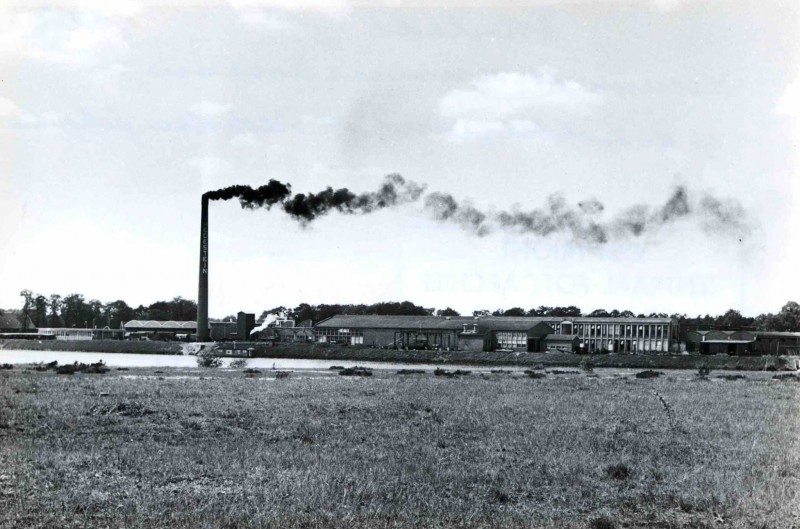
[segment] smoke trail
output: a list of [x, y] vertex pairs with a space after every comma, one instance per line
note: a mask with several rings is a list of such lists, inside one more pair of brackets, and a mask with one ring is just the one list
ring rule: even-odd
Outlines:
[[425, 186], [406, 180], [398, 174], [390, 174], [385, 178], [384, 182], [377, 191], [357, 195], [345, 188], [334, 190], [329, 187], [317, 194], [312, 193], [296, 195], [284, 203], [283, 208], [286, 213], [305, 224], [310, 222], [332, 210], [350, 214], [366, 214], [382, 209], [406, 203], [417, 201], [424, 191]]
[[437, 221], [454, 224], [478, 236], [483, 236], [498, 228], [521, 234], [529, 234], [545, 237], [560, 233], [568, 234], [575, 242], [602, 244], [612, 239], [623, 239], [631, 236], [638, 237], [684, 218], [696, 218], [705, 232], [712, 234], [736, 233], [740, 235], [750, 232], [750, 224], [741, 205], [733, 199], [719, 199], [705, 193], [698, 201], [692, 201], [686, 188], [678, 186], [661, 206], [653, 207], [642, 204], [633, 205], [608, 220], [600, 219], [606, 208], [599, 200], [592, 198], [570, 206], [562, 194], [549, 195], [543, 207], [525, 211], [517, 207], [490, 213], [475, 207], [468, 201], [459, 202], [451, 193], [431, 192], [425, 195], [426, 186], [405, 179], [398, 174], [389, 174], [377, 191], [356, 194], [346, 188], [334, 189], [329, 187], [317, 193], [300, 193], [291, 195], [291, 185], [272, 180], [258, 188], [236, 185], [205, 193], [208, 200], [228, 200], [236, 197], [244, 208], [270, 207], [280, 203], [284, 212], [305, 226], [321, 216], [333, 211], [348, 214], [367, 214], [386, 208], [417, 202], [424, 195], [423, 208]]
[[490, 230], [486, 224], [487, 215], [469, 204], [459, 204], [453, 196], [447, 193], [433, 192], [426, 196], [425, 201], [425, 208], [431, 212], [433, 217], [437, 220], [454, 222], [480, 236], [488, 234]]
[[276, 203], [283, 202], [291, 193], [291, 186], [272, 179], [267, 184], [256, 188], [243, 185], [236, 185], [213, 191], [206, 192], [203, 196], [210, 200], [228, 200], [234, 198], [238, 198], [243, 208], [253, 209], [263, 207], [269, 208]]

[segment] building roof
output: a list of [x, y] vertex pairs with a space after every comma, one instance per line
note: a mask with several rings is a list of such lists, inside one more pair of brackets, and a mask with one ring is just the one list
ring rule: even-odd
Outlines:
[[[30, 317], [25, 317], [15, 312], [0, 310], [0, 329], [24, 330], [23, 329], [31, 330], [36, 329]], [[27, 325], [23, 325], [24, 319], [27, 319]]]
[[131, 321], [124, 323], [123, 326], [126, 330], [151, 330], [155, 331], [162, 330], [196, 330], [196, 321], [174, 321], [138, 320], [131, 320]]
[[566, 342], [572, 342], [578, 340], [578, 336], [573, 335], [557, 334], [552, 334], [545, 337], [545, 341], [550, 342], [561, 341]]
[[757, 331], [751, 333], [759, 337], [777, 337], [792, 338], [796, 338], [800, 339], [800, 332], [774, 331]]
[[539, 324], [546, 324], [547, 319], [539, 317], [498, 317], [486, 316], [477, 318], [469, 316], [448, 317], [442, 316], [408, 316], [386, 315], [337, 315], [316, 324], [316, 327], [325, 328], [356, 328], [379, 329], [414, 330], [442, 330], [463, 331], [464, 325], [469, 330], [476, 324], [478, 332], [495, 331], [515, 331], [526, 332]]
[[677, 321], [675, 318], [653, 318], [647, 317], [643, 318], [633, 317], [614, 317], [610, 316], [604, 317], [543, 317], [542, 319], [546, 321], [559, 322], [590, 323], [633, 324], [668, 324]]

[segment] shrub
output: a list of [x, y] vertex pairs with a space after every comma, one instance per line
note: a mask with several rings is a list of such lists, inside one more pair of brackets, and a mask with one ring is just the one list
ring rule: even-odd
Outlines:
[[355, 367], [343, 369], [339, 371], [339, 375], [344, 376], [372, 376], [372, 370], [362, 367], [356, 366]]
[[663, 373], [658, 371], [652, 370], [645, 370], [635, 374], [636, 379], [637, 378], [643, 379], [652, 378], [656, 378], [662, 375], [663, 375]]
[[592, 529], [615, 529], [615, 524], [613, 520], [607, 516], [602, 515], [597, 517], [593, 518], [589, 521], [589, 527]]
[[13, 365], [11, 364], [5, 363], [1, 365], [0, 364], [0, 369], [13, 369]]
[[398, 376], [399, 375], [407, 375], [420, 374], [424, 374], [425, 372], [424, 370], [418, 369], [401, 369], [397, 371]]
[[582, 360], [580, 364], [580, 366], [584, 372], [588, 373], [592, 373], [594, 369], [594, 365], [591, 359], [587, 358], [583, 360]]
[[222, 366], [222, 359], [217, 356], [212, 350], [208, 349], [203, 349], [197, 353], [197, 363], [198, 367], [207, 368], [218, 368]]
[[543, 373], [539, 373], [535, 371], [531, 370], [525, 370], [524, 373], [530, 378], [535, 379], [539, 379], [544, 378], [547, 376]]
[[630, 468], [626, 465], [622, 463], [617, 464], [608, 466], [606, 469], [606, 475], [612, 479], [619, 480], [627, 480], [632, 476], [632, 472]]
[[696, 374], [699, 379], [704, 380], [708, 378], [708, 377], [711, 372], [710, 368], [703, 364], [699, 366]]
[[238, 358], [231, 360], [231, 361], [229, 365], [230, 368], [241, 369], [245, 368], [248, 366], [248, 362], [246, 358]]

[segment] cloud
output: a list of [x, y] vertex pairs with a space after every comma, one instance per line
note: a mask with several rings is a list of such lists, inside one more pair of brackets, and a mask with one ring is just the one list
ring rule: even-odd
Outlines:
[[471, 82], [471, 88], [454, 90], [442, 98], [440, 105], [441, 114], [446, 117], [465, 118], [500, 118], [532, 112], [556, 110], [562, 112], [585, 113], [603, 103], [603, 97], [574, 81], [558, 81], [549, 73], [543, 72], [538, 74], [504, 73], [483, 76]]
[[0, 96], [0, 118], [19, 117], [22, 113], [18, 106], [14, 102], [9, 99]]
[[189, 107], [190, 112], [204, 119], [213, 119], [226, 115], [231, 109], [231, 105], [227, 104], [223, 104], [206, 100]]
[[458, 119], [446, 136], [449, 141], [458, 142], [464, 142], [493, 139], [520, 140], [546, 139], [546, 134], [535, 122], [527, 120], [484, 120]]
[[294, 30], [296, 25], [282, 17], [277, 16], [264, 10], [254, 9], [245, 9], [237, 10], [241, 21], [246, 25], [255, 29], [276, 32], [280, 32]]
[[26, 127], [36, 126], [49, 127], [54, 127], [61, 122], [61, 118], [56, 112], [45, 112], [38, 114], [34, 114], [23, 111], [19, 106], [10, 99], [0, 96], [0, 119], [4, 119], [16, 125], [20, 125]]
[[213, 176], [224, 172], [230, 168], [230, 164], [222, 158], [214, 156], [200, 156], [187, 160], [187, 165], [199, 170], [203, 176]]
[[230, 139], [229, 143], [233, 146], [242, 148], [251, 147], [257, 146], [259, 142], [255, 134], [251, 133], [242, 133], [237, 135]]
[[775, 113], [779, 115], [796, 116], [794, 117], [800, 116], [800, 76], [793, 81], [789, 83], [783, 93], [779, 98], [775, 107]]
[[66, 9], [47, 9], [24, 11], [0, 10], [0, 59], [25, 59], [59, 64], [74, 67], [91, 67], [97, 64], [101, 58], [111, 53], [127, 50], [128, 46], [123, 35], [125, 19], [118, 16], [107, 16], [101, 11], [95, 12], [73, 11]]

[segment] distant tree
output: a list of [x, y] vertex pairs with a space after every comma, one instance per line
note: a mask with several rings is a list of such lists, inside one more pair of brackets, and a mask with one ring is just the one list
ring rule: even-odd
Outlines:
[[491, 312], [487, 310], [475, 310], [477, 311], [473, 311], [473, 316], [476, 317], [483, 317], [491, 315]]
[[147, 320], [151, 319], [149, 309], [141, 304], [133, 310], [133, 319], [140, 320]]
[[20, 292], [20, 296], [22, 296], [24, 301], [22, 311], [21, 310], [22, 316], [21, 321], [23, 330], [27, 330], [28, 325], [27, 323], [33, 309], [34, 303], [34, 295], [29, 289], [25, 289]]
[[738, 310], [729, 309], [725, 314], [716, 318], [715, 325], [717, 328], [726, 329], [740, 329], [746, 326], [745, 318], [742, 315]]
[[103, 328], [108, 325], [108, 319], [104, 304], [100, 300], [93, 299], [88, 302], [88, 306], [92, 317], [92, 327], [97, 328]]
[[633, 312], [628, 310], [623, 310], [625, 311], [621, 311], [619, 314], [620, 317], [630, 318], [634, 317], [634, 313]]
[[90, 326], [92, 318], [92, 311], [81, 294], [74, 293], [66, 296], [62, 300], [62, 310], [61, 314], [63, 327], [76, 328], [85, 328]]
[[515, 307], [504, 311], [499, 316], [508, 317], [513, 317], [526, 316], [526, 311], [519, 307]]
[[436, 310], [436, 315], [439, 316], [453, 316], [457, 317], [460, 316], [460, 313], [453, 309], [449, 307], [445, 308], [447, 309], [441, 309], [437, 311]]
[[552, 307], [544, 306], [542, 305], [537, 308], [533, 308], [528, 311], [526, 315], [534, 317], [539, 317], [546, 316], [552, 309]]
[[170, 305], [170, 319], [177, 321], [193, 321], [197, 319], [197, 303], [192, 300], [185, 299], [177, 295], [172, 301], [167, 303]]
[[[105, 308], [106, 312], [107, 324], [110, 328], [116, 329], [121, 327], [121, 325], [135, 319], [141, 319], [136, 316], [135, 311], [122, 300], [117, 300], [106, 304]], [[141, 305], [140, 308], [146, 310]]]
[[170, 303], [166, 301], [158, 301], [149, 305], [148, 308], [149, 320], [166, 321], [172, 319], [172, 308]]
[[51, 294], [49, 298], [49, 303], [50, 313], [48, 321], [49, 327], [62, 327], [62, 320], [60, 315], [62, 306], [61, 296], [57, 294]]
[[237, 322], [237, 318], [238, 319], [236, 315], [228, 315], [223, 318], [219, 321], [226, 322]]
[[47, 318], [48, 300], [45, 296], [38, 293], [34, 299], [34, 309], [32, 318], [33, 322], [36, 327], [44, 327], [48, 326]]
[[596, 309], [589, 314], [590, 317], [606, 317], [610, 316], [609, 312], [608, 312], [604, 309]]

